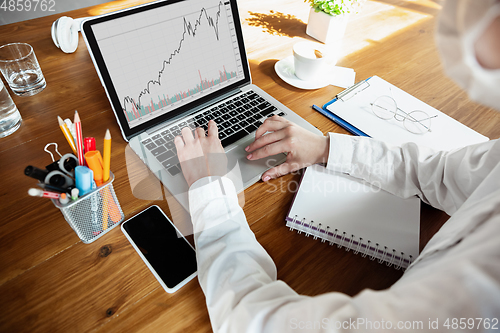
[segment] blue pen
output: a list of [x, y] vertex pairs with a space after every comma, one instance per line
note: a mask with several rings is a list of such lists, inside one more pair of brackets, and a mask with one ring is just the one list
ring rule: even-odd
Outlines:
[[[316, 105], [312, 105], [312, 108], [316, 111], [320, 113], [334, 122], [349, 132], [355, 135], [369, 137], [367, 134], [350, 124], [341, 118], [330, 112]], [[331, 102], [333, 102], [337, 99], [335, 99]]]

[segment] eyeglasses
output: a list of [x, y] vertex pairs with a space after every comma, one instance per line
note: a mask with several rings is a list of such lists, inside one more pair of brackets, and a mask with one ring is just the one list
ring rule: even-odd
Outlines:
[[[376, 99], [373, 103], [370, 103], [373, 113], [380, 118], [386, 120], [393, 118], [397, 121], [402, 122], [405, 129], [414, 134], [424, 134], [431, 131], [431, 119], [437, 117], [437, 115], [431, 116], [425, 111], [415, 110], [407, 113], [398, 107], [394, 98], [387, 95], [382, 95]], [[392, 88], [391, 90], [391, 96], [392, 94]]]

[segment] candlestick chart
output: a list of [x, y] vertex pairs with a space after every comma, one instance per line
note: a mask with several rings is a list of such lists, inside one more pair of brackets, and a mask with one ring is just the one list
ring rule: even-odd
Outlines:
[[234, 26], [229, 8], [220, 1], [199, 0], [195, 1], [182, 2], [129, 19], [125, 19], [113, 26], [103, 27], [95, 33], [100, 35], [100, 43], [110, 76], [120, 101], [123, 112], [131, 127], [136, 126], [153, 118], [175, 109], [179, 106], [222, 88], [244, 74], [234, 33]]

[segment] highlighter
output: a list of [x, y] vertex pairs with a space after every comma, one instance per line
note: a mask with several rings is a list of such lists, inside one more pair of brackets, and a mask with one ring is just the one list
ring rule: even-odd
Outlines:
[[96, 150], [92, 151], [90, 151], [85, 153], [85, 159], [89, 168], [93, 171], [93, 177], [95, 181], [97, 186], [101, 186], [103, 182], [103, 161], [100, 152]]
[[88, 193], [92, 190], [92, 184], [93, 172], [89, 168], [82, 166], [77, 166], [75, 169], [75, 177], [76, 187], [77, 187], [79, 191], [79, 195], [82, 196]]

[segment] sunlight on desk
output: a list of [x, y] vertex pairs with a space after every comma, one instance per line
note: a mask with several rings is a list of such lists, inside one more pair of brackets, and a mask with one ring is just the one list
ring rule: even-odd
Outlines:
[[[267, 60], [265, 56], [271, 49], [276, 54], [280, 55], [279, 60], [292, 54], [292, 45], [303, 39], [317, 41], [306, 34], [306, 29], [310, 7], [307, 3], [291, 2], [277, 10], [267, 1], [261, 1], [258, 7], [263, 10], [257, 12], [247, 9], [248, 4], [240, 0], [240, 13], [243, 24], [249, 26], [245, 31], [245, 44], [253, 46], [247, 49], [250, 60], [261, 61]], [[361, 8], [360, 12], [350, 17], [341, 49], [337, 56], [341, 58], [375, 44], [392, 35], [402, 31], [423, 20], [431, 19], [440, 7], [436, 2], [426, 0], [418, 0], [414, 1], [367, 1]], [[327, 45], [333, 49], [338, 48], [339, 44]]]
[[380, 2], [368, 1], [357, 15], [352, 15], [348, 24], [343, 42], [342, 49], [340, 53], [340, 57], [346, 56], [369, 46], [403, 30], [409, 28], [417, 22], [430, 19], [432, 15], [408, 9], [401, 6], [394, 5], [390, 5], [384, 2]]
[[154, 1], [155, 0], [116, 0], [111, 2], [89, 8], [87, 12], [88, 16], [96, 16], [104, 14], [122, 9]]

